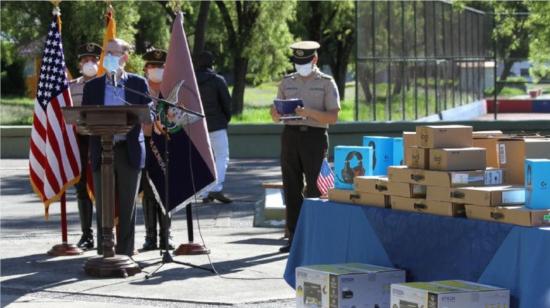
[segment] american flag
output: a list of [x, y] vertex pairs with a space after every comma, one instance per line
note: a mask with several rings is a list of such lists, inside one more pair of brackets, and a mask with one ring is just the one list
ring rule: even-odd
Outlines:
[[75, 128], [71, 125], [65, 124], [61, 108], [65, 106], [72, 106], [72, 102], [67, 77], [61, 38], [59, 13], [54, 13], [53, 19], [50, 24], [43, 52], [34, 111], [30, 145], [29, 164], [31, 184], [45, 205], [47, 214], [49, 204], [58, 200], [67, 188], [78, 181], [81, 169], [78, 144], [75, 135]]
[[317, 186], [322, 196], [328, 193], [329, 188], [333, 188], [334, 186], [334, 174], [328, 163], [328, 161], [324, 158], [322, 164], [321, 169], [319, 175], [317, 179]]

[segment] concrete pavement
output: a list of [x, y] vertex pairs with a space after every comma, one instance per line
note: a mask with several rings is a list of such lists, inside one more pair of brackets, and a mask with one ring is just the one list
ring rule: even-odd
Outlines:
[[[210, 256], [176, 256], [175, 260], [209, 268], [213, 266], [219, 274], [176, 264], [166, 264], [150, 279], [145, 279], [145, 275], [158, 267], [153, 264], [161, 259], [158, 251], [140, 253], [134, 258], [143, 268], [143, 273], [127, 278], [98, 279], [86, 276], [82, 268], [86, 259], [95, 255], [95, 250], [73, 257], [50, 257], [45, 253], [54, 245], [60, 243], [59, 202], [50, 206], [50, 219], [45, 221], [43, 207], [31, 190], [28, 179], [27, 160], [0, 160], [0, 208], [1, 306], [9, 307], [115, 307], [294, 307], [294, 292], [282, 278], [287, 256], [278, 252], [284, 230], [277, 228], [253, 228], [254, 204], [263, 197], [262, 181], [280, 180], [277, 160], [232, 160], [228, 171], [226, 190], [229, 196], [235, 200], [232, 204], [194, 204], [195, 218], [199, 217], [200, 229], [195, 219], [195, 242], [204, 243], [211, 251]], [[76, 243], [81, 235], [74, 191], [70, 190], [67, 206], [69, 242]], [[188, 242], [184, 210], [174, 215], [173, 226], [174, 243], [179, 244]], [[141, 247], [145, 233], [141, 208], [139, 203], [136, 230], [136, 248]]]

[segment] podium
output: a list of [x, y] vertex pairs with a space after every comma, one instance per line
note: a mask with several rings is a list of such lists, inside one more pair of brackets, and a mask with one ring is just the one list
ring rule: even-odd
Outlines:
[[115, 134], [124, 134], [131, 130], [136, 124], [145, 123], [151, 123], [149, 107], [145, 105], [117, 106], [91, 105], [93, 106], [66, 107], [62, 108], [65, 121], [78, 126], [81, 134], [100, 136], [102, 149], [101, 165], [102, 193], [101, 197], [102, 203], [102, 230], [97, 230], [103, 234], [103, 242], [98, 244], [103, 246], [103, 255], [88, 259], [84, 266], [86, 274], [96, 277], [126, 277], [141, 272], [139, 266], [129, 257], [125, 255], [116, 255], [114, 247], [114, 195], [115, 189], [113, 166], [113, 138]]

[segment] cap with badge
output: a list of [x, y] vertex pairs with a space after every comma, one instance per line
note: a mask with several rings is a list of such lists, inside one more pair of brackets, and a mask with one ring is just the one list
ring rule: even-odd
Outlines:
[[145, 53], [142, 57], [145, 62], [146, 62], [145, 65], [150, 64], [163, 64], [166, 62], [167, 52], [164, 50], [158, 49], [154, 49]]
[[100, 57], [102, 50], [102, 49], [98, 44], [92, 43], [87, 43], [80, 46], [79, 45], [78, 52], [78, 59], [81, 59], [82, 57], [89, 56], [94, 56], [98, 58]]
[[294, 43], [290, 46], [293, 52], [291, 59], [292, 62], [296, 64], [305, 64], [311, 62], [316, 54], [316, 50], [320, 48], [320, 43], [313, 41], [302, 41]]

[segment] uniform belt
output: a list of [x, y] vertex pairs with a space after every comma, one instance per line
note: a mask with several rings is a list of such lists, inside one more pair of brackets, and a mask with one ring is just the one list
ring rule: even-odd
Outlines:
[[290, 129], [294, 131], [305, 132], [322, 132], [322, 133], [326, 132], [326, 128], [315, 127], [304, 125], [286, 125], [285, 128]]

